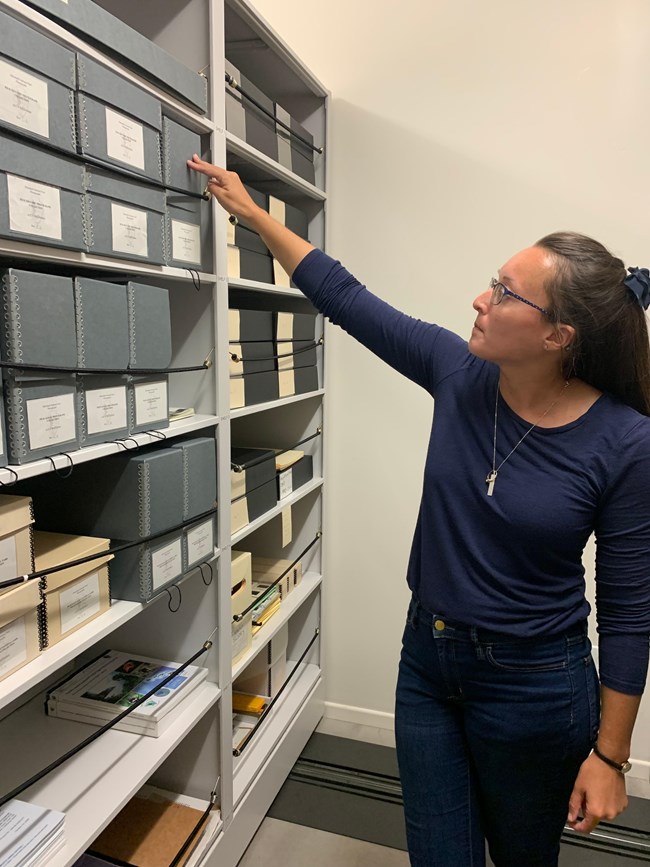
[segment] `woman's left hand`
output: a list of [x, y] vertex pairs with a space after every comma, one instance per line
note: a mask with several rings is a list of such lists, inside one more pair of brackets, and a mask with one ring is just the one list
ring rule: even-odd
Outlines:
[[616, 770], [611, 768], [592, 753], [582, 764], [570, 798], [567, 823], [578, 833], [590, 834], [602, 819], [611, 820], [620, 814], [628, 805], [624, 776]]

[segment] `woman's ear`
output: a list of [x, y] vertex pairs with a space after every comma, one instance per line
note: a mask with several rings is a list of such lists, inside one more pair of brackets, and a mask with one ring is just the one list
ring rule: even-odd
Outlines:
[[575, 338], [575, 327], [561, 323], [556, 323], [553, 327], [552, 331], [546, 336], [544, 344], [544, 348], [549, 350], [558, 351], [569, 349]]

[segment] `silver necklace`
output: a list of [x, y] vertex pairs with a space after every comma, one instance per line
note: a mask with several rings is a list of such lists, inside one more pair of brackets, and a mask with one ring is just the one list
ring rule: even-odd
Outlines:
[[494, 418], [493, 449], [493, 455], [492, 470], [487, 476], [485, 480], [488, 486], [487, 495], [492, 497], [494, 490], [495, 484], [499, 470], [515, 451], [528, 435], [543, 419], [554, 407], [559, 401], [570, 384], [570, 380], [565, 381], [563, 390], [538, 419], [530, 427], [519, 440], [497, 467], [496, 462], [497, 429], [498, 411], [499, 391], [500, 379], [497, 384]]

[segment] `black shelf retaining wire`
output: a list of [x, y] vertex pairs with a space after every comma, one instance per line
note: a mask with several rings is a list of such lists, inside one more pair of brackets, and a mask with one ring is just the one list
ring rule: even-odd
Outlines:
[[238, 747], [233, 750], [233, 756], [238, 757], [241, 755], [272, 709], [296, 673], [302, 662], [309, 652], [320, 634], [320, 630], [317, 627], [312, 638], [287, 678], [279, 690], [276, 695], [266, 707], [255, 724]]
[[211, 639], [206, 639], [202, 647], [171, 673], [144, 695], [112, 720], [102, 726], [74, 747], [44, 768], [6, 794], [0, 797], [0, 807], [16, 797], [78, 753], [127, 716], [151, 697], [212, 647]]
[[213, 348], [201, 365], [167, 368], [145, 368], [123, 369], [95, 368], [85, 368], [40, 364], [23, 363], [19, 361], [0, 361], [0, 368], [7, 368], [21, 370], [29, 370], [55, 372], [95, 375], [101, 374], [112, 375], [130, 375], [135, 376], [192, 372], [211, 369], [212, 365], [211, 355], [215, 352]]
[[241, 612], [232, 617], [232, 622], [239, 622], [244, 619], [247, 614], [262, 603], [272, 590], [293, 568], [305, 555], [322, 537], [322, 532], [318, 531], [315, 537], [290, 565], [286, 568], [284, 572], [267, 587], [267, 588], [257, 599]]
[[119, 545], [109, 547], [107, 550], [93, 554], [74, 560], [65, 562], [49, 568], [40, 570], [11, 579], [0, 582], [0, 590], [13, 585], [37, 579], [78, 565], [82, 565], [127, 549], [138, 546], [194, 524], [216, 513], [217, 506], [174, 526], [134, 541], [125, 542]]
[[243, 464], [238, 464], [231, 461], [231, 470], [236, 473], [240, 473], [246, 470], [270, 460], [274, 460], [279, 456], [295, 449], [299, 446], [304, 444], [316, 438], [322, 434], [322, 430], [319, 426], [315, 433], [301, 440], [293, 445], [283, 449], [261, 457], [255, 458]]
[[254, 98], [247, 93], [241, 87], [234, 77], [225, 71], [225, 80], [228, 85], [240, 93], [246, 99], [254, 105], [263, 113], [288, 132], [293, 137], [297, 139], [317, 154], [323, 154], [323, 148], [314, 145], [269, 111]]
[[[229, 353], [231, 361], [235, 363], [241, 363], [247, 361], [255, 362], [268, 361], [296, 356], [302, 353], [310, 351], [323, 344], [324, 340], [322, 336], [319, 340], [311, 342], [309, 345], [289, 353], [278, 354], [265, 357], [247, 359], [235, 353], [231, 352]], [[289, 341], [293, 343], [298, 341]]]

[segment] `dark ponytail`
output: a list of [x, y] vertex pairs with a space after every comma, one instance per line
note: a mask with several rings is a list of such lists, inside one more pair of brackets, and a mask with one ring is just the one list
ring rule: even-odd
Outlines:
[[572, 232], [557, 232], [540, 239], [535, 245], [553, 254], [556, 262], [555, 274], [547, 286], [556, 320], [575, 327], [576, 335], [565, 356], [565, 374], [575, 375], [596, 388], [608, 392], [643, 414], [650, 416], [650, 346], [646, 317], [643, 309], [625, 284], [626, 271], [622, 260], [611, 255], [603, 245], [588, 237]]

